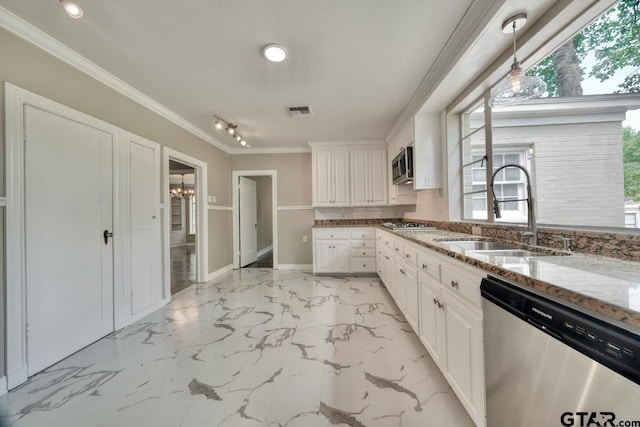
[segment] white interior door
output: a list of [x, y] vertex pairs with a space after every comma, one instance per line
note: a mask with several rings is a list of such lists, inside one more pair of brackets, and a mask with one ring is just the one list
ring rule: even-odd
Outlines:
[[161, 301], [162, 297], [162, 286], [160, 278], [161, 259], [160, 246], [161, 234], [159, 204], [160, 173], [159, 160], [159, 146], [155, 144], [144, 143], [136, 141], [130, 141], [130, 212], [131, 234], [131, 310], [130, 315], [137, 314]]
[[255, 181], [244, 177], [239, 177], [239, 194], [240, 236], [240, 266], [243, 267], [257, 260], [257, 194]]
[[112, 232], [112, 168], [113, 146], [112, 135], [83, 124], [35, 108], [25, 107], [26, 131], [25, 154], [26, 288], [28, 336], [27, 345], [28, 374], [32, 375], [113, 331], [113, 247], [111, 238], [105, 243], [102, 231]]

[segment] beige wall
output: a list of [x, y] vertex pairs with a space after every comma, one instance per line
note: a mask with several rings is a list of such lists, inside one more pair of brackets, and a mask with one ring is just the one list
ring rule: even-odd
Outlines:
[[311, 153], [301, 153], [297, 154], [253, 154], [231, 155], [231, 171], [250, 170], [277, 170], [277, 175], [278, 183], [277, 187], [278, 199], [278, 206], [308, 206], [312, 205], [311, 188]]
[[272, 179], [268, 176], [257, 176], [251, 178], [256, 182], [257, 202], [258, 246], [258, 252], [272, 245], [273, 234], [272, 193]]
[[[230, 156], [215, 147], [112, 89], [5, 30], [0, 29], [0, 50], [5, 58], [12, 59], [0, 61], [0, 80], [8, 82], [107, 122], [198, 159], [207, 163], [208, 175], [208, 194], [217, 195], [218, 205], [231, 206], [230, 171]], [[231, 216], [213, 215], [209, 212], [209, 227], [210, 239], [218, 234], [224, 234], [231, 226]], [[215, 271], [219, 265], [229, 259], [231, 254], [231, 244], [226, 249], [227, 253], [218, 249], [210, 249], [209, 271]], [[4, 195], [4, 173], [0, 173], [1, 187]], [[218, 258], [212, 258], [212, 254], [218, 254]], [[4, 171], [4, 160], [0, 163]]]
[[[72, 108], [205, 162], [208, 166], [208, 193], [216, 196], [220, 205], [231, 206], [230, 169], [230, 156], [210, 144], [69, 65], [1, 28], [0, 30], [0, 50], [4, 59], [0, 63], [0, 81], [5, 81]], [[209, 211], [209, 272], [231, 263], [231, 214], [227, 211]], [[0, 377], [4, 371], [4, 301], [0, 308]], [[0, 150], [0, 195], [4, 195], [4, 150]], [[0, 117], [4, 117], [3, 106], [0, 102]], [[0, 261], [3, 266], [5, 260], [2, 254]], [[0, 295], [4, 295], [4, 281], [2, 287]], [[0, 146], [4, 146], [4, 141], [0, 139]], [[5, 237], [2, 231], [0, 238]]]
[[[277, 170], [277, 202], [279, 207], [302, 206], [311, 206], [312, 202], [311, 191], [311, 153], [300, 153], [296, 154], [263, 154], [231, 155], [231, 171], [254, 170]], [[312, 264], [311, 229], [314, 223], [314, 210], [310, 209], [303, 210], [278, 210], [278, 264]], [[307, 238], [307, 243], [302, 241], [305, 234]]]

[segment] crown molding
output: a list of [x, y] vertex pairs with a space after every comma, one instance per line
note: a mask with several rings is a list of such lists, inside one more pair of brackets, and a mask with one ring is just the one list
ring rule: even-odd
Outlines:
[[442, 81], [481, 33], [492, 18], [504, 4], [506, 0], [475, 0], [469, 7], [431, 67], [428, 71], [387, 136], [386, 141], [392, 141], [397, 134], [407, 121], [416, 114]]
[[229, 150], [229, 154], [236, 155], [266, 154], [289, 154], [306, 153], [310, 153], [311, 149], [307, 147], [275, 147], [273, 148], [237, 148]]
[[42, 31], [16, 15], [0, 6], [0, 26], [46, 52], [68, 64], [127, 97], [187, 131], [199, 138], [204, 140], [226, 153], [233, 151], [228, 146], [217, 140], [213, 136], [128, 84]]

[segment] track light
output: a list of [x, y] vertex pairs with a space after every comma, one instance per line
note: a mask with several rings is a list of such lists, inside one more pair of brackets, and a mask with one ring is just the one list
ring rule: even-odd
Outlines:
[[70, 17], [76, 19], [81, 18], [83, 14], [83, 10], [75, 3], [70, 0], [59, 0], [62, 6]]
[[242, 136], [237, 132], [238, 125], [228, 122], [225, 120], [214, 115], [214, 127], [219, 130], [222, 130], [224, 126], [226, 132], [230, 135], [234, 137], [234, 139], [244, 147], [248, 148], [250, 147]]

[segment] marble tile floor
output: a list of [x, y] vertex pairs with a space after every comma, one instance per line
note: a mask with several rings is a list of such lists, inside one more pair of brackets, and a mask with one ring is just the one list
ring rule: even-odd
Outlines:
[[457, 398], [379, 281], [372, 277], [321, 277], [302, 272], [264, 269], [233, 270], [215, 281], [192, 286], [175, 297], [171, 303], [137, 323], [111, 334], [31, 378], [27, 383], [0, 398], [3, 426], [169, 426], [173, 427], [232, 426], [439, 426], [465, 427], [473, 425]]

